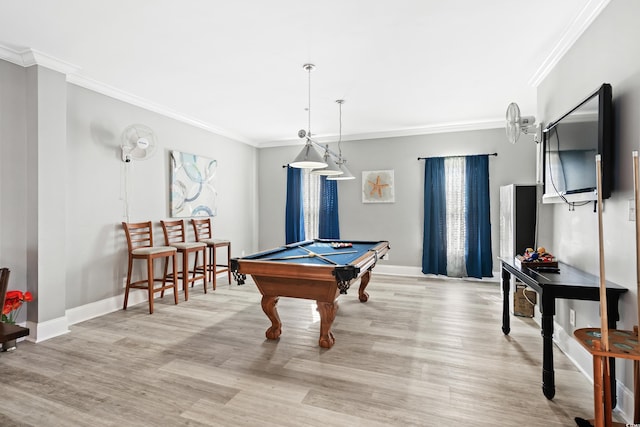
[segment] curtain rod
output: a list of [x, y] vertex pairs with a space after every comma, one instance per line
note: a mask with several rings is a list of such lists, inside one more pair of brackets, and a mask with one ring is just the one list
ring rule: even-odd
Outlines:
[[[418, 157], [417, 160], [424, 160], [432, 158], [438, 158], [457, 157], [462, 157], [471, 156], [469, 155], [454, 155], [450, 156], [442, 156], [422, 157]], [[491, 153], [485, 154], [483, 155], [491, 156], [498, 156], [498, 154], [496, 151], [495, 153]], [[483, 154], [475, 154], [477, 155], [481, 155]]]

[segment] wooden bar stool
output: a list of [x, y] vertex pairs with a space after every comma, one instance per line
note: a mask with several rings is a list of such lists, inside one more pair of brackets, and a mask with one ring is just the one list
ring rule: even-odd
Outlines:
[[[129, 292], [132, 288], [148, 290], [149, 310], [151, 315], [154, 309], [153, 302], [155, 292], [161, 292], [161, 296], [164, 296], [164, 290], [173, 288], [175, 304], [178, 304], [178, 296], [177, 279], [175, 276], [171, 284], [167, 284], [167, 275], [169, 258], [173, 258], [173, 272], [177, 270], [176, 248], [168, 246], [154, 246], [153, 240], [152, 221], [147, 222], [133, 223], [122, 223], [126, 235], [128, 247], [128, 268], [123, 310], [126, 310], [128, 302]], [[134, 259], [141, 259], [146, 261], [147, 267], [147, 278], [133, 282], [131, 280]], [[154, 278], [154, 260], [159, 258], [164, 258], [165, 262], [164, 267], [164, 274], [162, 278]], [[162, 287], [157, 287], [153, 286], [155, 282], [162, 282]]]
[[195, 253], [195, 261], [194, 265], [197, 265], [198, 253], [202, 252], [204, 262], [206, 265], [206, 244], [199, 242], [186, 242], [184, 222], [183, 220], [166, 221], [162, 220], [161, 222], [165, 238], [165, 244], [176, 248], [178, 253], [182, 254], [182, 269], [178, 278], [182, 279], [185, 296], [185, 301], [188, 300], [188, 292], [189, 284], [193, 285], [198, 280], [203, 280], [203, 284], [204, 292], [207, 293], [207, 272], [203, 270], [201, 275], [195, 268], [191, 270], [189, 268], [189, 254]]
[[[228, 283], [231, 284], [231, 270], [230, 266], [231, 252], [231, 245], [230, 241], [222, 239], [214, 239], [212, 236], [211, 222], [210, 218], [198, 219], [192, 218], [191, 220], [195, 235], [196, 241], [205, 243], [209, 252], [209, 264], [205, 263], [205, 267], [200, 267], [200, 269], [204, 269], [209, 273], [214, 291], [216, 288], [216, 279], [218, 273], [227, 272], [228, 279]], [[227, 247], [227, 259], [226, 264], [218, 264], [217, 257], [217, 249]]]

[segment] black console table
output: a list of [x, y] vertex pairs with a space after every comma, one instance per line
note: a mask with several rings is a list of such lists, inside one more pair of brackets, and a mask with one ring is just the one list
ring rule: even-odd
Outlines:
[[[559, 263], [559, 272], [555, 273], [515, 266], [513, 259], [500, 258], [502, 267], [503, 307], [503, 316], [502, 329], [504, 334], [508, 335], [510, 331], [510, 313], [509, 306], [510, 284], [512, 275], [538, 293], [540, 301], [541, 323], [541, 332], [543, 339], [543, 360], [542, 387], [544, 395], [549, 399], [553, 399], [555, 392], [555, 385], [553, 361], [553, 338], [555, 307], [555, 299], [569, 299], [599, 301], [600, 297], [599, 278], [563, 263]], [[620, 296], [629, 290], [616, 284], [606, 282], [608, 325], [610, 329], [616, 329], [616, 324], [619, 319], [618, 302]], [[613, 399], [613, 406], [615, 406], [615, 363], [610, 363]]]
[[9, 324], [0, 322], [0, 343], [2, 343], [13, 340], [16, 340], [25, 336], [29, 335], [29, 329], [27, 328], [12, 324]]

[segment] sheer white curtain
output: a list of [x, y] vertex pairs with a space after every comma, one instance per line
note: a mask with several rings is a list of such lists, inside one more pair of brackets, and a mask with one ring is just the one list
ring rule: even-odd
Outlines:
[[447, 157], [445, 161], [446, 212], [447, 236], [447, 275], [453, 277], [467, 277], [465, 250], [466, 234], [465, 215], [466, 217], [465, 204], [465, 157]]
[[304, 218], [305, 238], [309, 240], [318, 238], [319, 211], [320, 201], [320, 175], [310, 173], [312, 169], [304, 169], [303, 176], [303, 190]]

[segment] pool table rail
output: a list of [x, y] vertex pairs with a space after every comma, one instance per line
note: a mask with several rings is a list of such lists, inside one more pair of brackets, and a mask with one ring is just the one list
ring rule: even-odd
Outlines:
[[[373, 242], [361, 241], [349, 241], [322, 239], [304, 241], [270, 249], [244, 257], [231, 259], [231, 269], [238, 284], [243, 284], [246, 279], [246, 274], [259, 275], [267, 273], [275, 277], [300, 277], [301, 272], [307, 279], [326, 279], [327, 275], [333, 275], [339, 283], [348, 283], [357, 278], [375, 266], [378, 260], [383, 258], [389, 250], [390, 246], [388, 241]], [[314, 242], [323, 243], [340, 242], [351, 243], [355, 245], [366, 244], [376, 244], [362, 253], [359, 257], [347, 264], [334, 264], [318, 265], [309, 259], [309, 263], [303, 262], [292, 263], [282, 262], [274, 262], [275, 255], [297, 247], [307, 245]], [[346, 293], [346, 289], [341, 289], [342, 293]], [[313, 264], [315, 268], [308, 269]], [[370, 256], [373, 251], [374, 257]]]

